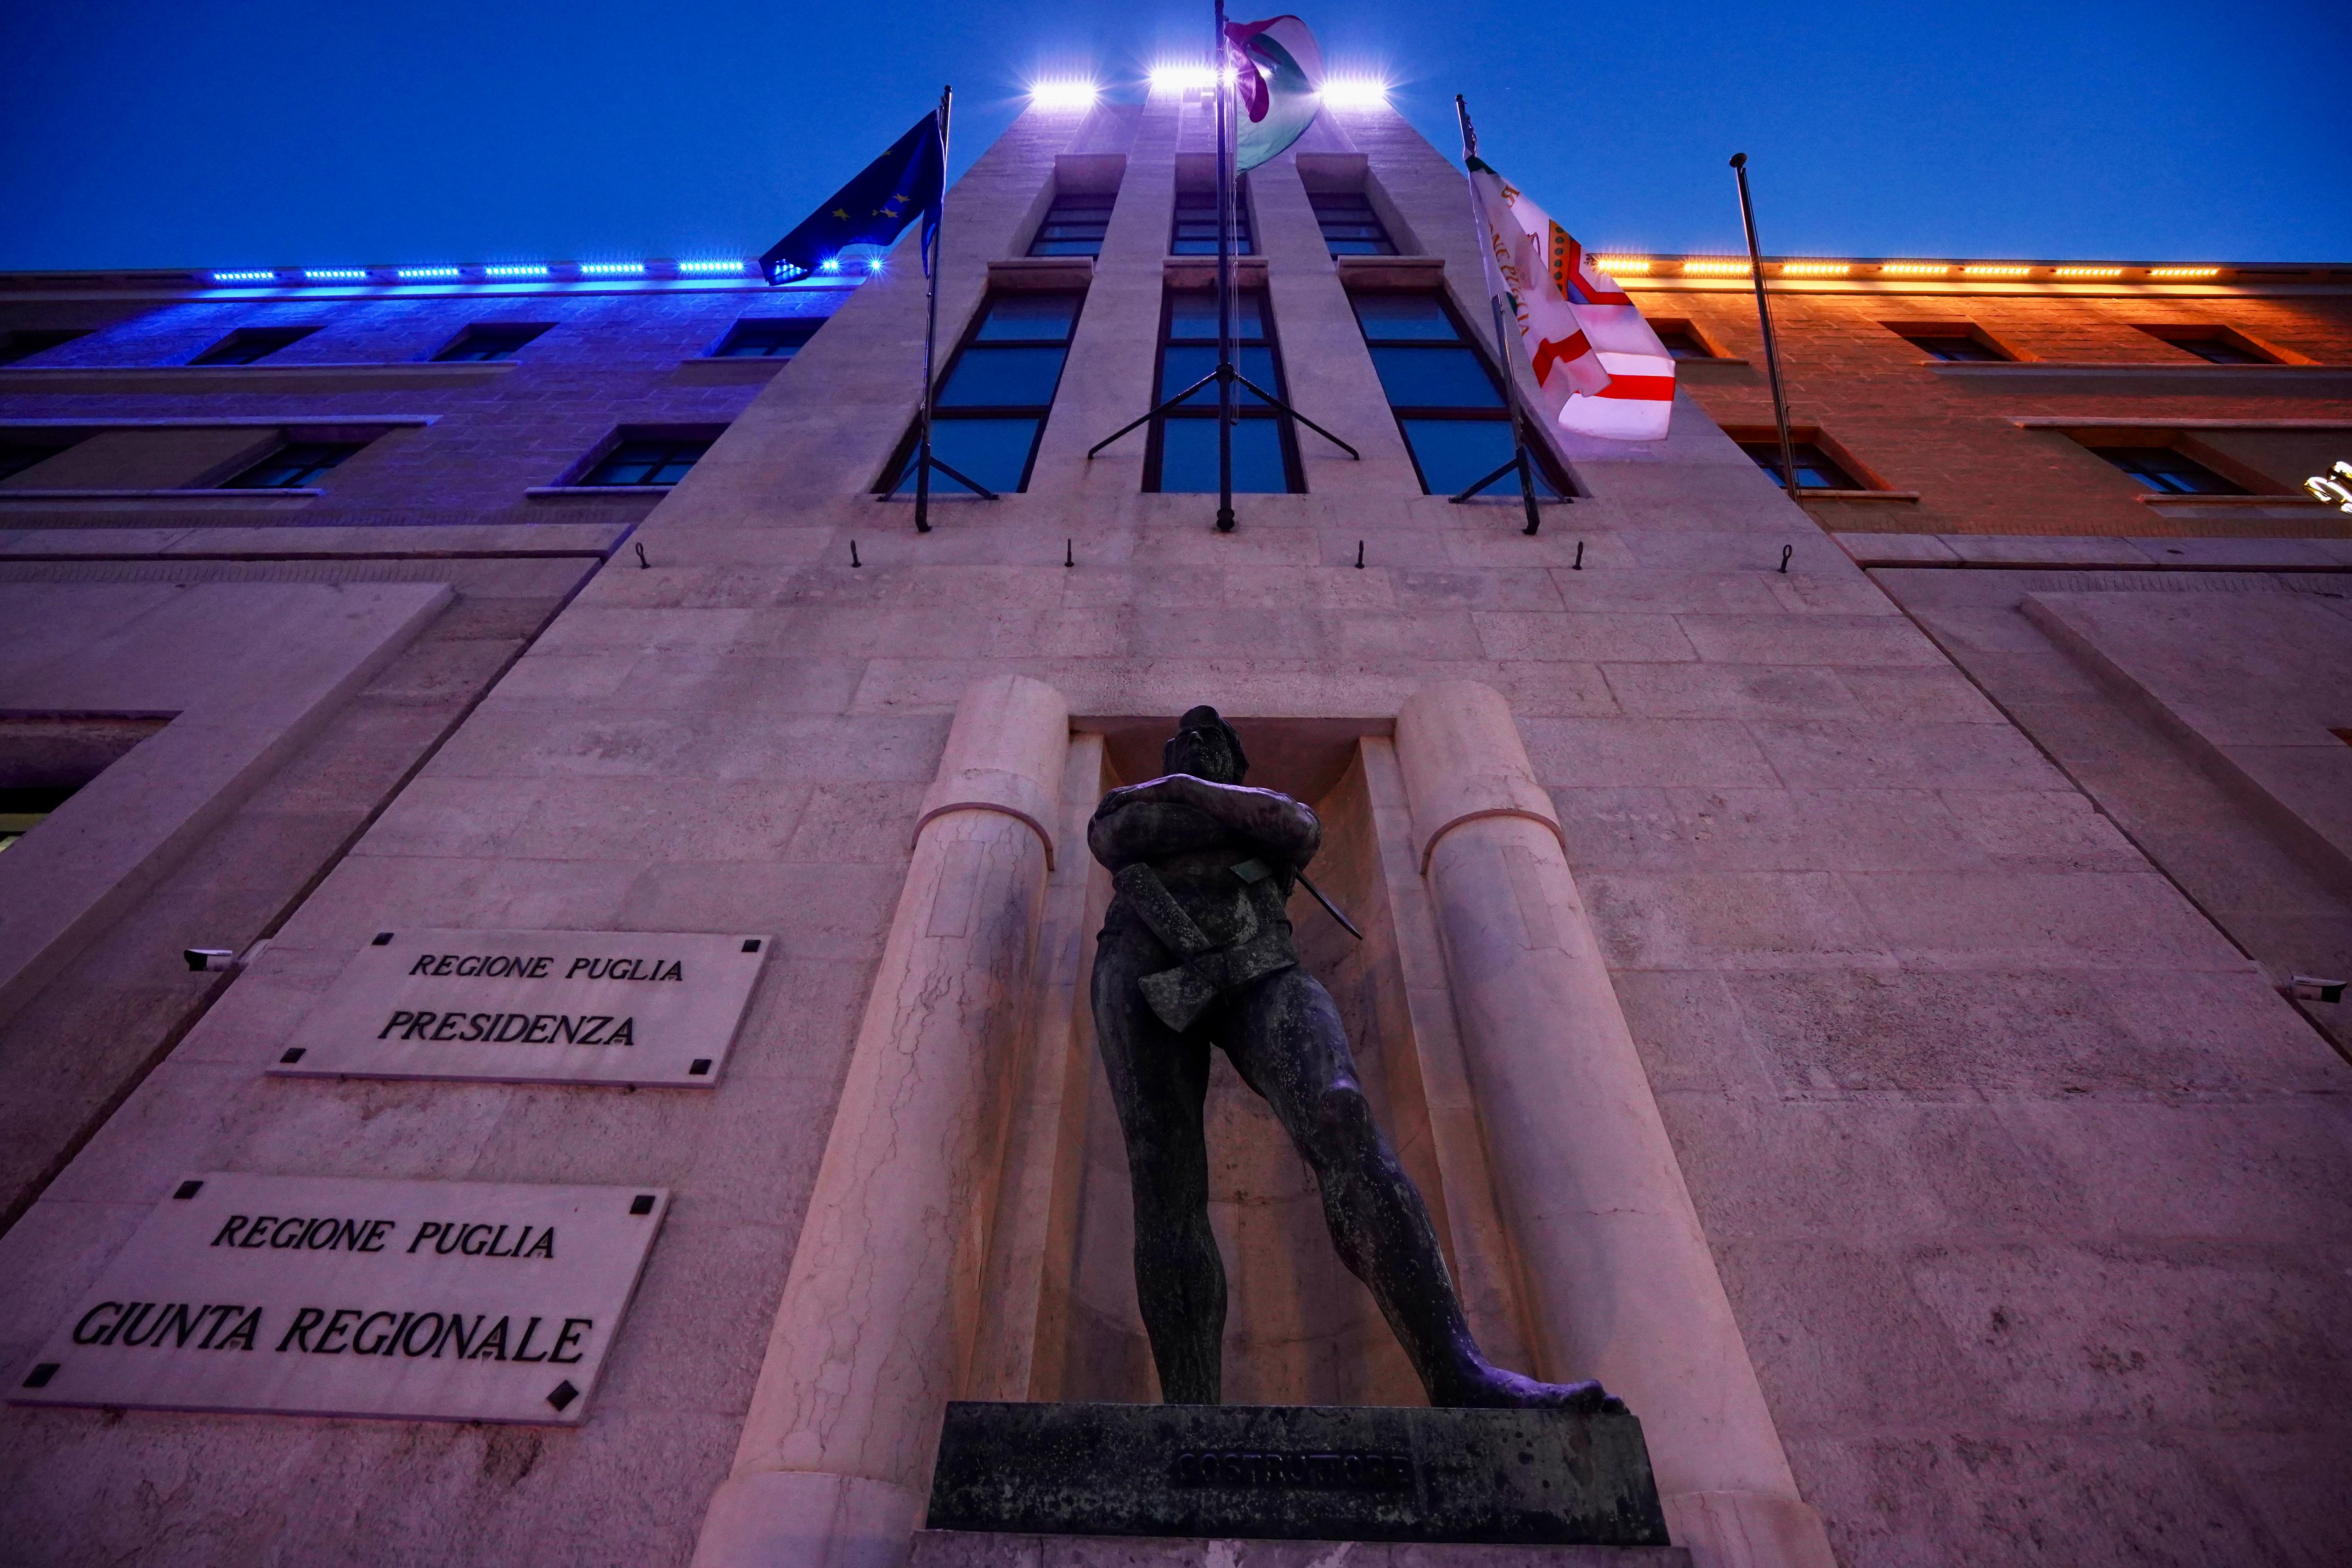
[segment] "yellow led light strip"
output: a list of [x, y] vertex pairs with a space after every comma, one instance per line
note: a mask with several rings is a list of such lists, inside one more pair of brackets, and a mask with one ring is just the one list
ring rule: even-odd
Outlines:
[[2074, 267], [2061, 267], [2054, 269], [2053, 276], [2060, 278], [2114, 278], [2122, 277], [2124, 268], [2117, 267], [2101, 267], [2078, 266]]
[[2033, 269], [2029, 266], [2009, 265], [1971, 265], [1962, 267], [1963, 276], [1973, 277], [1991, 277], [2012, 278], [2028, 277]]
[[1639, 276], [1650, 274], [1655, 263], [1649, 259], [1627, 256], [1601, 256], [1594, 258], [1594, 264], [1604, 273], [1612, 276]]
[[1744, 260], [1700, 258], [1685, 260], [1681, 267], [1685, 275], [1706, 277], [1748, 277], [1750, 271], [1750, 264]]
[[1780, 269], [1782, 276], [1796, 277], [1843, 277], [1851, 274], [1853, 269], [1852, 263], [1816, 261], [1782, 262]]
[[2212, 267], [2168, 267], [2149, 268], [2147, 276], [2152, 279], [2174, 279], [2211, 277], [2218, 276], [2221, 268]]
[[1899, 262], [1883, 264], [1880, 270], [1884, 275], [1900, 277], [1942, 277], [1955, 270], [1950, 264], [1933, 264]]

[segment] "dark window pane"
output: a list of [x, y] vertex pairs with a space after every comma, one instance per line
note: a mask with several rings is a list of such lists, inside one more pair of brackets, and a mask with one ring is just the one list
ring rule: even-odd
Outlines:
[[[1163, 421], [1159, 490], [1174, 493], [1215, 493], [1218, 488], [1218, 421], [1213, 418], [1178, 418]], [[1270, 418], [1240, 419], [1233, 427], [1233, 485], [1237, 493], [1285, 493], [1289, 486], [1282, 451], [1280, 420]]]
[[1317, 194], [1309, 196], [1328, 251], [1334, 255], [1394, 255], [1395, 248], [1366, 196], [1360, 194]]
[[1067, 342], [1083, 297], [1077, 294], [1052, 293], [1008, 293], [996, 296], [989, 304], [988, 312], [974, 339], [981, 342], [1021, 340]]
[[357, 444], [294, 443], [282, 447], [263, 461], [224, 483], [224, 488], [292, 488], [314, 486], [319, 478], [360, 448]]
[[801, 318], [797, 319], [757, 319], [740, 321], [714, 352], [714, 357], [759, 357], [790, 359], [812, 339], [824, 323], [822, 319]]
[[52, 444], [10, 444], [0, 446], [0, 480], [23, 472], [67, 449], [70, 443]]
[[1030, 248], [1031, 256], [1098, 255], [1111, 213], [1111, 197], [1091, 195], [1056, 198]]
[[[1163, 350], [1161, 384], [1158, 396], [1164, 400], [1214, 371], [1218, 353], [1213, 345], [1171, 345]], [[1276, 371], [1271, 347], [1264, 345], [1242, 345], [1235, 349], [1234, 364], [1239, 374], [1270, 393], [1281, 395], [1275, 380]], [[1213, 407], [1217, 399], [1213, 386], [1200, 391], [1183, 407]], [[1235, 400], [1243, 405], [1259, 405], [1259, 401], [1245, 390], [1236, 388]]]
[[2241, 486], [2176, 450], [2158, 447], [2095, 447], [2098, 455], [2156, 492], [2173, 494], [2245, 495]]
[[[933, 449], [936, 456], [965, 476], [993, 491], [1007, 493], [1020, 491], [1043, 420], [1038, 417], [1021, 418], [958, 418], [936, 420], [933, 426]], [[911, 496], [915, 487], [914, 464], [910, 454], [893, 493]], [[969, 494], [961, 485], [935, 473], [930, 483], [933, 495]]]
[[1672, 327], [1659, 327], [1656, 333], [1671, 357], [1676, 360], [1704, 360], [1715, 358], [1689, 329]]
[[1459, 341], [1459, 332], [1440, 300], [1432, 294], [1360, 294], [1351, 299], [1368, 340]]
[[2007, 356], [1971, 337], [1938, 334], [1935, 335], [1909, 335], [1906, 340], [1936, 360], [1952, 362], [1998, 362], [2006, 361]]
[[1051, 403], [1067, 350], [1057, 346], [1001, 347], [974, 345], [965, 350], [938, 396], [938, 406], [950, 408], [1044, 406]]
[[[1215, 294], [1189, 290], [1171, 295], [1169, 338], [1172, 340], [1214, 340], [1218, 335]], [[1253, 293], [1236, 293], [1234, 302], [1234, 330], [1238, 340], [1264, 340], [1265, 334], [1262, 296]]]
[[236, 365], [254, 363], [275, 353], [315, 331], [315, 327], [247, 329], [233, 331], [188, 362], [194, 365]]
[[[1800, 442], [1792, 444], [1799, 489], [1833, 489], [1845, 490], [1864, 488], [1814, 444]], [[1774, 442], [1743, 442], [1738, 444], [1778, 483], [1784, 483], [1778, 443]]]
[[[1515, 449], [1508, 420], [1479, 419], [1406, 419], [1400, 422], [1430, 493], [1454, 496], [1510, 459]], [[1559, 492], [1546, 476], [1540, 461], [1532, 464], [1538, 497], [1547, 499], [1557, 499]], [[1518, 493], [1516, 476], [1501, 480], [1482, 494], [1514, 497]]]
[[435, 357], [436, 361], [485, 362], [507, 360], [548, 329], [543, 324], [506, 324], [470, 326]]
[[14, 364], [89, 334], [87, 329], [26, 329], [0, 334], [0, 365]]
[[2217, 336], [2209, 338], [2171, 340], [2176, 346], [2210, 362], [2220, 364], [2265, 364], [2273, 361], [2225, 338]]
[[580, 482], [591, 486], [670, 486], [678, 482], [710, 444], [709, 440], [647, 438], [624, 441], [596, 465]]
[[[1215, 254], [1216, 246], [1218, 207], [1213, 193], [1180, 193], [1176, 199], [1171, 252], [1179, 255]], [[1238, 191], [1233, 216], [1234, 255], [1253, 255], [1252, 235], [1246, 196]]]
[[1467, 348], [1374, 347], [1370, 350], [1391, 404], [1402, 407], [1465, 408], [1500, 408], [1503, 398], [1478, 356]]

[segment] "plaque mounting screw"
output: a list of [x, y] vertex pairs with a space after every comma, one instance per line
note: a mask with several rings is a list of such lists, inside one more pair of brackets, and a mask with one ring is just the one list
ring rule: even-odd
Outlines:
[[560, 1413], [579, 1397], [579, 1392], [568, 1379], [560, 1383], [547, 1396], [547, 1402]]

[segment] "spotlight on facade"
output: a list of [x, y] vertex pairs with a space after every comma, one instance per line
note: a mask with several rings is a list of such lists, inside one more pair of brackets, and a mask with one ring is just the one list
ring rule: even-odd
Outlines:
[[211, 275], [214, 282], [219, 284], [266, 283], [278, 281], [275, 271], [262, 270], [215, 272]]
[[1388, 105], [1389, 85], [1377, 78], [1326, 77], [1319, 89], [1320, 99], [1325, 106], [1339, 109], [1381, 108]]
[[1212, 69], [1204, 64], [1155, 64], [1149, 71], [1150, 88], [1154, 92], [1184, 92], [1203, 90], [1210, 87], [1213, 78]]
[[1100, 90], [1097, 82], [1082, 79], [1058, 79], [1033, 83], [1029, 89], [1032, 106], [1042, 109], [1067, 110], [1091, 109], [1099, 97]]

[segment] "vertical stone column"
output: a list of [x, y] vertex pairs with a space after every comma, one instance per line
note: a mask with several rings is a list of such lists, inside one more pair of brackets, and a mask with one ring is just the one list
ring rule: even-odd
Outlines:
[[1004, 1077], [1024, 1015], [1068, 739], [1066, 706], [1055, 689], [1008, 674], [977, 682], [961, 700], [940, 770], [923, 803], [912, 854], [730, 1477], [710, 1502], [693, 1563], [702, 1568], [896, 1568], [921, 1516], [943, 1405], [957, 1393], [973, 1326]]
[[1834, 1568], [1822, 1522], [1799, 1494], [1562, 850], [1557, 816], [1534, 776], [1505, 699], [1487, 686], [1462, 681], [1420, 689], [1401, 707], [1394, 743], [1413, 815], [1416, 852], [1437, 909], [1460, 1030], [1503, 1217], [1519, 1260], [1528, 1316], [1545, 1376], [1601, 1378], [1643, 1420], [1673, 1535], [1704, 1568]]

